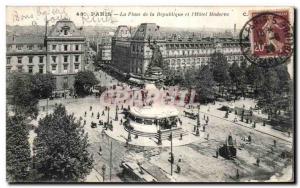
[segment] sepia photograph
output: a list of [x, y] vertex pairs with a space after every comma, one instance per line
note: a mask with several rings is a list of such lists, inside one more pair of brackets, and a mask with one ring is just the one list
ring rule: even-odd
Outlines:
[[219, 183], [223, 184], [234, 183], [253, 184], [295, 183], [295, 150], [296, 124], [295, 115], [296, 91], [294, 65], [295, 7], [242, 6], [216, 6], [212, 7], [188, 6], [29, 6], [6, 6], [6, 83], [6, 180], [9, 184], [40, 183], [95, 183], [99, 184], [158, 183]]

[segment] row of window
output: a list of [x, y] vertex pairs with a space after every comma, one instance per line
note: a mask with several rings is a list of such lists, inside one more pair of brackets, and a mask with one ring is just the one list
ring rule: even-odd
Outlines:
[[[33, 67], [32, 65], [28, 65], [28, 73], [33, 73]], [[44, 71], [44, 65], [39, 65], [39, 73], [43, 73]], [[18, 65], [17, 67], [17, 71], [20, 72], [24, 71], [23, 70], [23, 66], [22, 65]], [[69, 66], [68, 64], [64, 64], [63, 66], [63, 70], [66, 71], [68, 70]], [[57, 65], [53, 65], [51, 66], [52, 70], [52, 71], [56, 71], [57, 69]], [[79, 69], [79, 63], [75, 63], [77, 64], [74, 64], [74, 69], [77, 70]], [[7, 72], [11, 72], [12, 67], [10, 66], [8, 67], [7, 68]]]
[[[71, 45], [65, 44], [61, 46], [63, 46], [63, 51], [69, 51], [69, 47], [71, 47]], [[59, 45], [55, 44], [54, 43], [51, 47], [52, 52], [53, 51], [56, 51]], [[75, 47], [75, 51], [79, 51], [79, 44], [76, 44]]]
[[[31, 45], [26, 45], [18, 44], [17, 46], [16, 44], [16, 49], [19, 50], [26, 50], [24, 49], [28, 50], [26, 49], [30, 50], [33, 50], [34, 46], [35, 46], [37, 45], [29, 44]], [[64, 46], [63, 44], [63, 51], [68, 51], [69, 49], [69, 45], [65, 44]], [[56, 51], [58, 47], [58, 45], [54, 44], [53, 46], [52, 44], [51, 50]], [[41, 44], [40, 44], [36, 46], [39, 48], [37, 49], [41, 50], [43, 49], [43, 45]], [[75, 47], [75, 51], [79, 51], [79, 44], [76, 44]], [[7, 49], [11, 49], [12, 47], [12, 45], [7, 45]]]
[[[43, 73], [44, 71], [44, 65], [39, 65], [39, 73]], [[23, 66], [22, 65], [18, 65], [17, 67], [17, 71], [20, 72], [24, 71], [23, 70]], [[33, 66], [28, 66], [28, 73], [33, 73]], [[7, 72], [11, 72], [12, 68], [11, 66], [10, 66], [6, 68], [7, 70]]]
[[[23, 57], [22, 56], [18, 56], [17, 58], [17, 62], [20, 64], [22, 64], [23, 60]], [[28, 63], [33, 63], [33, 60], [34, 56], [28, 56]], [[44, 61], [44, 56], [39, 56], [39, 63], [43, 63]], [[11, 62], [12, 57], [7, 57], [7, 64], [10, 64]]]
[[[25, 45], [23, 44], [18, 44], [17, 46], [16, 44], [16, 49], [19, 50], [26, 50], [24, 49], [28, 50], [26, 49], [31, 50], [33, 50], [34, 46], [37, 46], [38, 50], [43, 50], [43, 44], [34, 45], [34, 44]], [[13, 46], [11, 45], [7, 45], [7, 49], [10, 50], [8, 49], [12, 49]]]
[[[22, 64], [23, 62], [23, 58], [22, 56], [18, 56], [17, 59], [18, 64]], [[28, 63], [33, 63], [33, 60], [34, 56], [28, 56]], [[57, 56], [51, 56], [52, 61], [53, 63], [57, 63]], [[63, 56], [64, 62], [68, 62], [69, 57], [70, 56], [67, 55]], [[39, 63], [43, 63], [44, 61], [44, 56], [39, 56]], [[76, 55], [74, 56], [75, 58], [75, 62], [79, 62], [80, 55]], [[11, 62], [11, 58], [13, 57], [7, 57], [7, 64], [10, 64]]]
[[207, 65], [207, 62], [203, 62], [205, 63], [199, 63], [191, 65], [175, 66], [177, 65], [169, 65], [170, 68], [175, 69], [183, 69], [181, 68], [185, 69], [194, 68], [200, 67], [204, 65]]
[[[64, 55], [63, 58], [63, 60], [65, 63], [69, 61], [69, 55]], [[53, 63], [57, 63], [57, 56], [51, 56], [52, 62]], [[74, 56], [75, 58], [75, 62], [79, 62], [80, 55], [76, 55]]]
[[175, 64], [177, 61], [177, 64], [184, 63], [188, 63], [188, 64], [192, 62], [197, 62], [195, 63], [200, 62], [206, 62], [210, 60], [210, 59], [209, 57], [206, 57], [202, 58], [198, 58], [192, 59], [194, 58], [188, 59], [172, 59], [168, 60], [167, 58], [166, 62], [170, 64], [171, 66], [171, 64]]
[[[186, 62], [187, 64], [195, 62], [197, 63], [200, 62], [207, 62], [211, 59], [208, 57], [204, 57], [202, 58], [198, 58], [182, 59], [167, 59], [166, 62], [170, 64], [170, 65], [176, 63], [177, 61], [177, 64], [184, 63]], [[239, 55], [240, 56], [236, 55], [238, 56], [226, 56], [226, 58], [228, 61], [233, 60], [243, 60], [243, 56]]]
[[[196, 44], [188, 43], [186, 44], [166, 44], [166, 48], [212, 48], [216, 45], [214, 44]], [[239, 45], [236, 43], [234, 44], [222, 44], [224, 48], [225, 47], [235, 47]]]
[[[52, 64], [51, 67], [52, 71], [56, 71], [57, 69], [57, 65], [56, 64]], [[63, 70], [66, 71], [68, 70], [69, 66], [69, 64], [63, 64]], [[75, 63], [74, 65], [74, 69], [77, 70], [79, 69], [79, 63]]]
[[[193, 55], [204, 54], [211, 53], [215, 52], [215, 49], [198, 49], [196, 50], [178, 50], [180, 51], [173, 50], [167, 51], [167, 55], [169, 56], [178, 55]], [[222, 52], [237, 52], [241, 51], [237, 48], [226, 48], [222, 50], [220, 51]]]

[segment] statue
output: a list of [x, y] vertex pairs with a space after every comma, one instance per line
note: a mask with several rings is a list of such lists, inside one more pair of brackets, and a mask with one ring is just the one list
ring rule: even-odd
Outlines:
[[150, 82], [154, 83], [157, 86], [155, 87], [161, 88], [164, 77], [162, 69], [163, 69], [163, 60], [161, 51], [159, 46], [155, 40], [154, 40], [152, 45], [150, 42], [150, 38], [148, 38], [148, 42], [149, 46], [152, 51], [152, 56], [149, 64], [146, 71], [145, 72], [145, 79]]
[[148, 42], [149, 46], [152, 51], [152, 55], [150, 63], [148, 66], [147, 71], [148, 74], [150, 72], [148, 71], [160, 69], [161, 71], [162, 67], [163, 60], [162, 58], [162, 54], [158, 45], [157, 46], [157, 42], [154, 40], [152, 45], [150, 42], [150, 38], [148, 38]]

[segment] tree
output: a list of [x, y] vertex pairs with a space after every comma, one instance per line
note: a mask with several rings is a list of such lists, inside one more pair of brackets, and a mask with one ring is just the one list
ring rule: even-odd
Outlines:
[[221, 89], [222, 87], [220, 86], [225, 86], [229, 83], [230, 79], [228, 71], [229, 67], [226, 57], [221, 53], [216, 52], [211, 55], [211, 62], [210, 62], [213, 75], [214, 79], [219, 85], [219, 92], [220, 90], [222, 93], [223, 96], [223, 89], [222, 92]]
[[[242, 91], [241, 92], [243, 95], [246, 88], [245, 71], [239, 66], [237, 62], [233, 62], [229, 68], [229, 73], [231, 80], [231, 81], [235, 86], [236, 90]], [[236, 91], [235, 94], [237, 94]], [[237, 98], [237, 95], [236, 96]]]
[[80, 71], [75, 77], [75, 81], [74, 85], [75, 91], [79, 96], [84, 96], [88, 95], [91, 88], [93, 86], [99, 83], [95, 76], [93, 72], [89, 71]]
[[259, 94], [260, 97], [258, 101], [258, 105], [262, 107], [267, 111], [269, 115], [272, 115], [272, 111], [274, 111], [276, 112], [277, 110], [274, 105], [275, 103], [275, 99], [278, 99], [278, 90], [280, 90], [279, 85], [279, 80], [277, 74], [277, 72], [273, 69], [269, 69], [265, 74], [265, 79]]
[[248, 85], [249, 83], [251, 87], [255, 89], [254, 90], [257, 97], [257, 95], [259, 90], [261, 89], [264, 82], [265, 76], [264, 77], [264, 72], [263, 68], [260, 67], [254, 64], [251, 64], [251, 65], [247, 67], [245, 72], [246, 82]]
[[37, 99], [34, 89], [33, 91], [32, 75], [23, 73], [14, 73], [7, 76], [7, 103], [13, 105], [15, 113], [23, 113], [27, 116], [29, 116], [33, 118], [36, 118], [38, 114], [38, 106], [37, 108], [38, 101], [38, 97]]
[[243, 75], [242, 74], [241, 68], [239, 66], [237, 62], [233, 62], [229, 68], [229, 75], [231, 79], [232, 83], [237, 84], [238, 84], [239, 80], [241, 79]]
[[30, 148], [29, 144], [28, 139], [29, 132], [26, 126], [25, 119], [22, 115], [16, 115], [14, 116], [7, 116], [6, 133], [6, 164], [7, 178], [9, 182], [21, 182], [28, 181], [30, 170], [31, 163]]
[[53, 75], [48, 73], [46, 74], [42, 74], [38, 73], [32, 76], [32, 90], [34, 94], [35, 94], [38, 99], [43, 99], [48, 98], [52, 95], [52, 91], [53, 91], [55, 87], [54, 78], [53, 80]]
[[287, 65], [285, 64], [281, 64], [283, 65], [279, 65], [274, 68], [277, 74], [279, 80], [278, 84], [281, 89], [279, 90], [280, 94], [286, 92], [284, 93], [289, 93], [289, 83], [291, 80], [290, 76], [287, 69]]
[[39, 126], [36, 131], [37, 132], [37, 136], [34, 142], [35, 153], [34, 160], [35, 169], [38, 175], [36, 180], [39, 181], [73, 182], [82, 181], [90, 172], [93, 166], [93, 157], [89, 153], [87, 149], [89, 145], [88, 142], [88, 135], [85, 133], [83, 128], [77, 120], [76, 123], [73, 115], [68, 115], [64, 106], [60, 105], [55, 108], [54, 112], [39, 121]]
[[210, 69], [209, 70], [209, 66], [205, 65], [200, 70], [198, 74], [198, 81], [195, 83], [197, 84], [196, 89], [200, 100], [206, 103], [210, 101], [214, 100], [215, 90], [215, 88], [216, 84], [213, 78], [213, 75]]
[[189, 89], [195, 86], [196, 82], [196, 70], [191, 69], [187, 69], [184, 73], [184, 77], [182, 81], [181, 80], [181, 85], [184, 87], [189, 88]]

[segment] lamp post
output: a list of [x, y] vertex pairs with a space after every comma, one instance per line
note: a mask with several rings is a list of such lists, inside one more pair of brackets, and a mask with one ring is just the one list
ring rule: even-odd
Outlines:
[[110, 180], [111, 182], [112, 172], [112, 142], [111, 140], [110, 153]]
[[118, 106], [116, 104], [116, 112], [115, 117], [115, 121], [118, 121]]
[[49, 107], [48, 102], [49, 104], [49, 98], [47, 98], [46, 109], [47, 107], [46, 115], [48, 115], [48, 111]]
[[200, 120], [200, 116], [199, 118], [200, 114], [200, 111], [199, 113], [200, 109], [200, 105], [198, 105], [198, 109], [197, 120], [196, 135], [197, 136], [201, 135], [200, 134], [199, 132]]
[[132, 100], [132, 105], [134, 106], [135, 105], [134, 100], [134, 89], [131, 91], [133, 91]]
[[170, 135], [171, 145], [171, 156], [170, 160], [171, 168], [171, 177], [173, 173], [173, 165], [174, 161], [173, 150], [173, 139], [172, 130]]
[[105, 128], [105, 130], [107, 130], [109, 125], [109, 115], [110, 107], [108, 105], [107, 109], [108, 113], [107, 120], [107, 124]]

